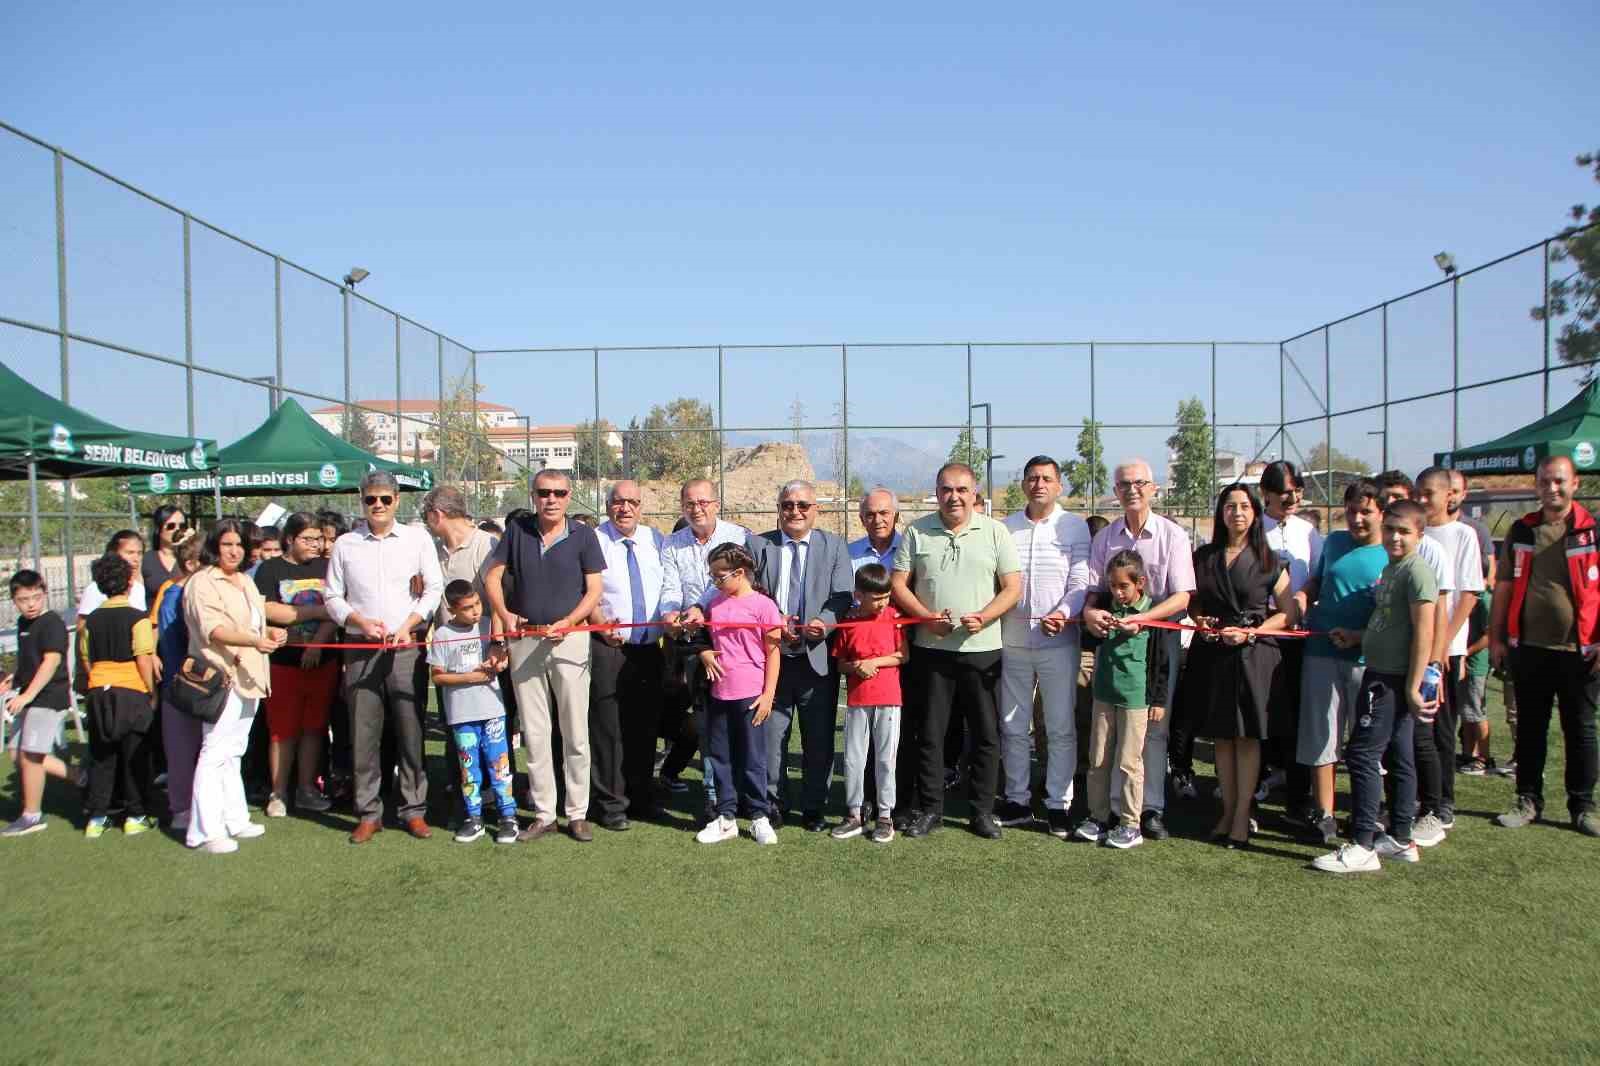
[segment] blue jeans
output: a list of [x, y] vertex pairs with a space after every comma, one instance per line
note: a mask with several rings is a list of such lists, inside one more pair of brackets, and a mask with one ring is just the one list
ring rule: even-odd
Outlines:
[[461, 723], [449, 726], [458, 752], [461, 775], [461, 793], [467, 816], [481, 819], [484, 770], [486, 766], [501, 819], [514, 818], [517, 812], [512, 788], [513, 772], [506, 732], [506, 720], [503, 715], [486, 720]]
[[702, 747], [710, 767], [716, 790], [716, 813], [725, 818], [734, 819], [741, 799], [749, 809], [751, 819], [768, 816], [766, 757], [770, 719], [758, 726], [752, 723], [754, 697], [748, 699], [731, 701], [710, 699], [702, 736]]
[[1377, 817], [1384, 786], [1379, 766], [1387, 753], [1389, 777], [1393, 790], [1390, 811], [1392, 838], [1403, 844], [1410, 841], [1417, 794], [1417, 780], [1413, 754], [1413, 735], [1416, 723], [1405, 694], [1405, 677], [1384, 674], [1368, 669], [1364, 674], [1355, 712], [1355, 720], [1345, 756], [1350, 775], [1352, 802], [1352, 838], [1363, 847], [1371, 848], [1377, 832]]

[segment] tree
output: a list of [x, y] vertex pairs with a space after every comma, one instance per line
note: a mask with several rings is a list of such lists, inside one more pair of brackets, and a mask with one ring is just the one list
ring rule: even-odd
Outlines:
[[1335, 448], [1330, 451], [1326, 441], [1317, 444], [1312, 448], [1306, 459], [1308, 469], [1323, 471], [1331, 469], [1335, 471], [1360, 473], [1364, 475], [1372, 472], [1371, 466], [1363, 460], [1346, 454]]
[[598, 423], [598, 435], [595, 421], [579, 422], [575, 428], [577, 473], [586, 478], [598, 478], [609, 479], [621, 476], [622, 468], [621, 458], [606, 439], [616, 430], [608, 420], [602, 419]]
[[642, 479], [684, 480], [688, 478], [711, 476], [720, 459], [712, 411], [709, 405], [692, 398], [680, 397], [664, 405], [654, 405], [643, 420], [631, 419], [625, 437], [631, 476]]
[[482, 458], [497, 457], [484, 437], [474, 406], [475, 392], [469, 371], [448, 382], [438, 409], [438, 423], [429, 434], [435, 441], [434, 471], [436, 482], [478, 481], [477, 464]]
[[369, 421], [367, 413], [352, 405], [347, 404], [342, 411], [340, 436], [349, 443], [366, 451], [375, 452], [377, 448], [377, 441]]
[[965, 463], [973, 468], [981, 485], [990, 454], [988, 450], [977, 446], [974, 439], [973, 430], [971, 426], [961, 429], [947, 457], [947, 461]]
[[1068, 462], [1063, 472], [1067, 485], [1067, 495], [1083, 499], [1097, 497], [1105, 492], [1107, 473], [1104, 461], [1105, 453], [1100, 431], [1100, 422], [1086, 418], [1076, 441], [1078, 459]]
[[1215, 479], [1212, 432], [1203, 402], [1195, 396], [1179, 403], [1175, 419], [1177, 430], [1167, 441], [1170, 459], [1169, 485], [1165, 501], [1167, 508], [1187, 513], [1203, 513], [1209, 510], [1215, 490]]
[[1015, 512], [1023, 510], [1027, 505], [1027, 498], [1018, 482], [1013, 481], [1007, 484], [1002, 491], [999, 508], [1007, 512]]
[[[1532, 318], [1539, 320], [1571, 316], [1562, 326], [1555, 341], [1561, 362], [1571, 364], [1590, 364], [1600, 357], [1600, 203], [1590, 207], [1578, 203], [1569, 210], [1573, 222], [1550, 247], [1551, 262], [1571, 262], [1574, 268], [1568, 273], [1550, 281], [1545, 304], [1532, 309]], [[1595, 180], [1600, 183], [1600, 151], [1576, 156], [1576, 164], [1584, 169], [1592, 168]], [[1584, 374], [1586, 382], [1594, 377], [1594, 368], [1591, 364]]]

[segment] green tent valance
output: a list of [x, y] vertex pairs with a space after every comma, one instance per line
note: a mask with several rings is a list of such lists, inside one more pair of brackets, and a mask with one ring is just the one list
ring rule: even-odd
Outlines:
[[287, 495], [355, 492], [363, 476], [373, 471], [391, 472], [402, 490], [426, 491], [432, 487], [431, 470], [387, 460], [350, 444], [316, 422], [294, 398], [285, 398], [270, 417], [252, 432], [220, 450], [216, 459], [221, 471], [194, 473], [158, 473], [133, 481], [132, 492], [149, 495], [211, 493], [219, 486], [223, 496]]
[[1548, 456], [1568, 456], [1580, 473], [1595, 468], [1600, 441], [1600, 380], [1588, 385], [1561, 408], [1526, 426], [1489, 442], [1449, 452], [1435, 452], [1435, 464], [1470, 474], [1505, 474], [1534, 473], [1539, 462]]
[[136, 475], [154, 471], [164, 478], [192, 477], [216, 466], [218, 454], [215, 440], [138, 432], [113, 425], [63, 403], [0, 363], [0, 479], [15, 480], [28, 477], [30, 464], [46, 479]]

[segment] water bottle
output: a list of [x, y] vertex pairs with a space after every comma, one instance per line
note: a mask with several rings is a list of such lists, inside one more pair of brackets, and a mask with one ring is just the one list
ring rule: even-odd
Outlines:
[[1432, 703], [1438, 699], [1439, 687], [1442, 677], [1442, 673], [1438, 664], [1430, 663], [1425, 667], [1420, 686], [1420, 694], [1424, 703]]

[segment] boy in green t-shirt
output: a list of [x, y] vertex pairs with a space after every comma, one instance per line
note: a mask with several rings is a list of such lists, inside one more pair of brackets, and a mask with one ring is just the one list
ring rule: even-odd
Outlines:
[[1471, 776], [1483, 776], [1491, 769], [1493, 760], [1489, 753], [1490, 724], [1486, 712], [1486, 689], [1489, 672], [1488, 630], [1492, 609], [1492, 591], [1486, 588], [1479, 598], [1468, 620], [1468, 645], [1465, 663], [1465, 679], [1459, 690], [1462, 696], [1459, 712], [1465, 760], [1459, 772]]
[[[1143, 843], [1140, 825], [1143, 791], [1143, 751], [1147, 724], [1164, 719], [1163, 698], [1167, 673], [1166, 642], [1152, 638], [1152, 630], [1136, 623], [1126, 624], [1120, 620], [1149, 608], [1151, 601], [1146, 591], [1146, 569], [1141, 555], [1125, 549], [1112, 556], [1105, 567], [1105, 582], [1110, 594], [1111, 628], [1099, 648], [1092, 685], [1093, 705], [1087, 786], [1090, 815], [1074, 830], [1078, 838], [1125, 850]], [[1112, 750], [1122, 777], [1120, 824], [1110, 830]]]
[[[1416, 728], [1430, 728], [1438, 706], [1437, 690], [1424, 697], [1422, 686], [1432, 644], [1437, 586], [1432, 571], [1416, 554], [1426, 522], [1422, 506], [1411, 500], [1395, 500], [1383, 511], [1382, 542], [1390, 560], [1379, 579], [1374, 610], [1364, 631], [1336, 629], [1330, 634], [1337, 646], [1352, 646], [1358, 640], [1367, 664], [1356, 708], [1356, 721], [1345, 755], [1350, 776], [1352, 801], [1351, 842], [1313, 862], [1315, 868], [1334, 874], [1379, 870], [1381, 856], [1415, 863], [1420, 855], [1411, 835], [1417, 789], [1412, 737]], [[1377, 817], [1383, 787], [1380, 766], [1386, 755], [1394, 795], [1391, 807], [1391, 832], [1379, 833]]]

